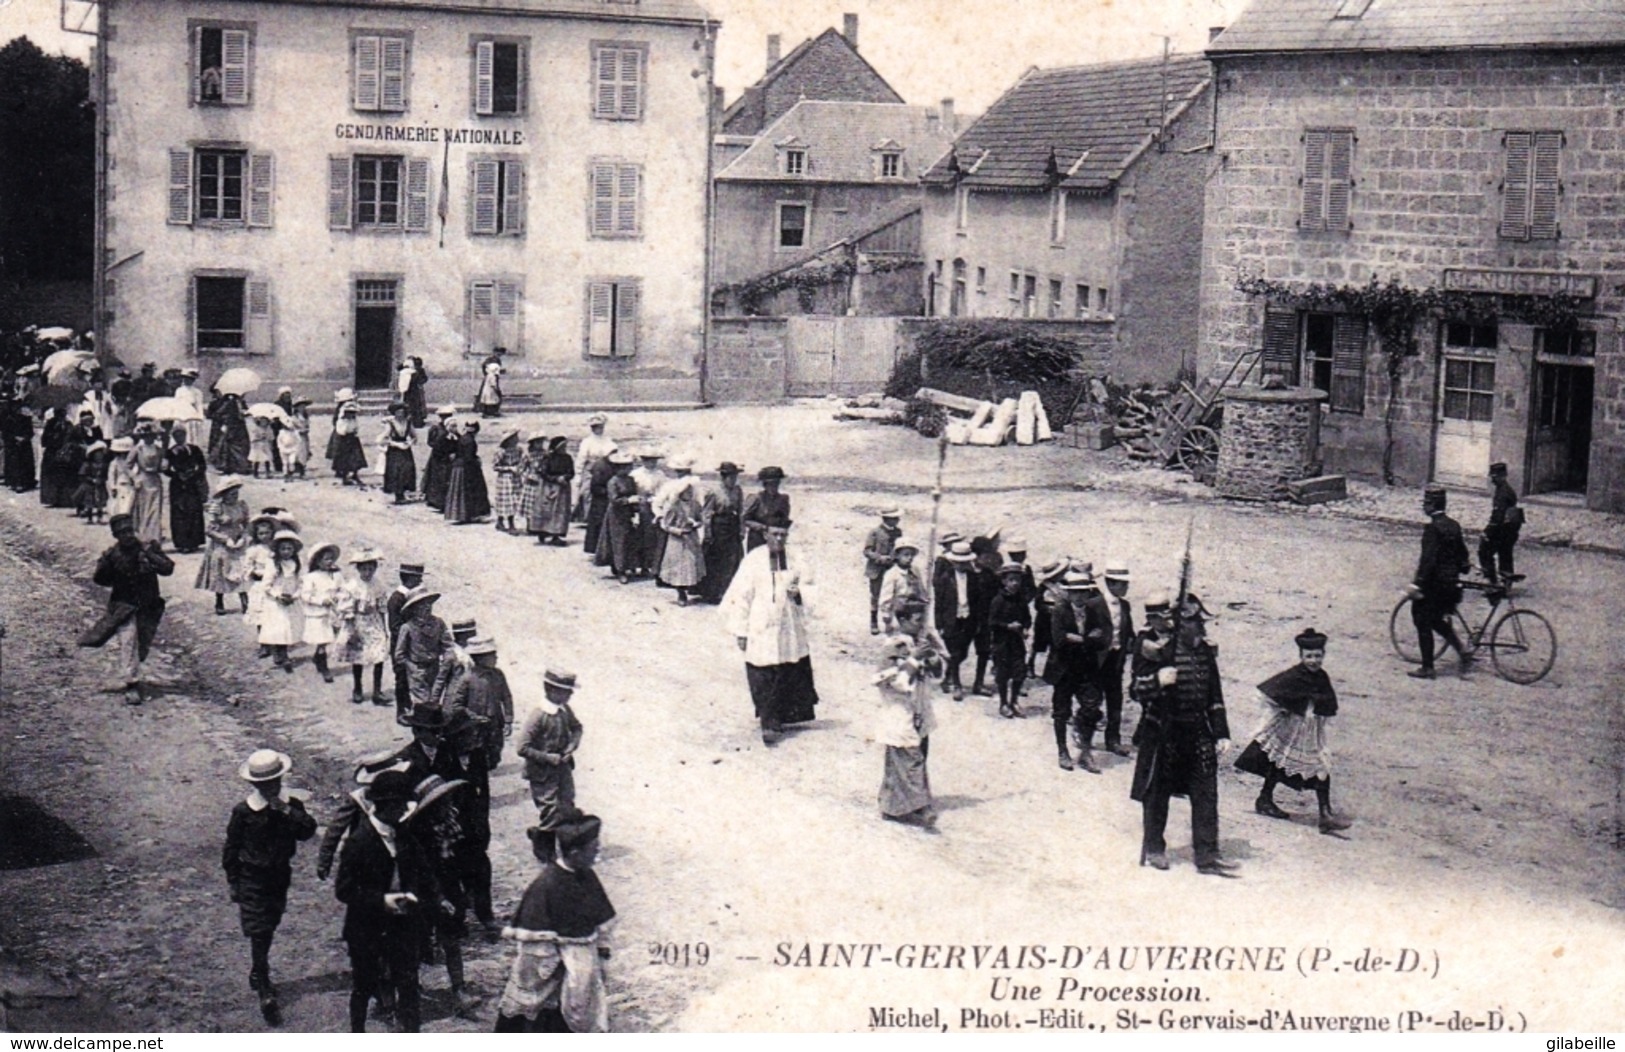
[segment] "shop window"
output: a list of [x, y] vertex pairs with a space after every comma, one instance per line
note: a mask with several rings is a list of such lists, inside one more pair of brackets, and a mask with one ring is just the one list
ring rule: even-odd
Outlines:
[[524, 114], [525, 106], [528, 52], [527, 43], [521, 39], [479, 39], [474, 43], [473, 79], [474, 112], [482, 116], [503, 116]]
[[634, 356], [637, 350], [641, 291], [641, 282], [631, 277], [589, 281], [587, 300], [587, 353], [592, 358], [626, 358]]
[[250, 104], [251, 94], [253, 43], [253, 27], [249, 25], [224, 25], [193, 23], [192, 28], [192, 62], [193, 102], [207, 105], [241, 106]]

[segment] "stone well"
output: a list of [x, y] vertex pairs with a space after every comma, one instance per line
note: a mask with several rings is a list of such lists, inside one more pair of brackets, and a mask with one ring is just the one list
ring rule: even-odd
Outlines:
[[1327, 392], [1312, 388], [1270, 388], [1243, 386], [1224, 391], [1223, 423], [1215, 478], [1216, 492], [1227, 497], [1260, 501], [1287, 500], [1286, 484], [1315, 476], [1320, 472], [1319, 456], [1320, 404], [1328, 398]]

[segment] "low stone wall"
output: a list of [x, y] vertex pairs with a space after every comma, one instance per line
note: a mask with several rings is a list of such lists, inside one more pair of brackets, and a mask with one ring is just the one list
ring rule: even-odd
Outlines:
[[1319, 445], [1320, 403], [1327, 399], [1327, 392], [1309, 388], [1272, 389], [1243, 387], [1227, 390], [1224, 399], [1224, 419], [1215, 479], [1216, 490], [1223, 496], [1247, 500], [1268, 501], [1288, 499], [1287, 483], [1319, 475]]

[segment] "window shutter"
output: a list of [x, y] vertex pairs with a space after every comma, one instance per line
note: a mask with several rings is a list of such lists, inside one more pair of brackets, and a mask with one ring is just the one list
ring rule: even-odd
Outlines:
[[614, 118], [617, 114], [618, 95], [617, 72], [617, 50], [609, 47], [600, 47], [596, 49], [596, 65], [594, 115], [600, 118]]
[[168, 153], [169, 159], [169, 193], [167, 222], [171, 224], [190, 225], [193, 219], [193, 195], [192, 191], [193, 155], [190, 149], [170, 149]]
[[379, 90], [379, 108], [388, 111], [403, 111], [406, 107], [406, 39], [399, 37], [384, 37], [381, 43]]
[[1503, 185], [1503, 209], [1500, 236], [1507, 239], [1526, 240], [1530, 235], [1529, 213], [1532, 136], [1527, 132], [1508, 132], [1505, 137], [1505, 179]]
[[274, 164], [272, 155], [260, 153], [249, 155], [249, 204], [247, 214], [247, 226], [270, 228], [273, 224]]
[[618, 234], [635, 235], [640, 232], [638, 204], [641, 176], [640, 165], [620, 165], [616, 174], [616, 200], [614, 232]]
[[347, 155], [329, 155], [329, 165], [328, 228], [335, 230], [348, 230], [351, 226], [351, 157]]
[[521, 295], [519, 286], [516, 282], [496, 281], [495, 286], [495, 343], [516, 352], [520, 346], [520, 307]]
[[483, 41], [476, 44], [475, 67], [475, 110], [477, 114], [488, 115], [493, 112], [494, 78], [494, 44], [489, 41]]
[[1338, 314], [1334, 317], [1330, 401], [1332, 409], [1358, 413], [1363, 412], [1365, 399], [1365, 360], [1367, 340], [1367, 318], [1363, 315]]
[[188, 342], [194, 359], [199, 352], [197, 334], [197, 279], [194, 274], [186, 283], [186, 304], [185, 308], [188, 328]]
[[1321, 130], [1310, 130], [1304, 134], [1304, 168], [1301, 182], [1302, 194], [1302, 208], [1300, 218], [1300, 227], [1307, 230], [1317, 230], [1326, 228], [1325, 202], [1327, 173], [1326, 168], [1327, 134]]
[[494, 303], [494, 283], [487, 281], [476, 281], [469, 284], [468, 330], [469, 352], [475, 354], [488, 354], [493, 347]]
[[519, 235], [524, 234], [525, 224], [525, 169], [522, 161], [507, 161], [505, 173], [504, 194], [502, 205], [502, 228], [505, 233]]
[[624, 119], [635, 120], [641, 116], [642, 94], [641, 88], [643, 53], [639, 48], [627, 48], [620, 51], [620, 92], [618, 116]]
[[222, 31], [222, 101], [227, 104], [244, 105], [249, 102], [249, 35], [246, 30], [229, 30]]
[[616, 167], [612, 165], [593, 165], [592, 170], [592, 197], [591, 230], [594, 235], [608, 235], [614, 232], [615, 208], [615, 185]]
[[272, 353], [271, 303], [268, 280], [249, 280], [245, 282], [244, 339], [244, 348], [248, 353], [267, 354]]
[[1298, 338], [1298, 316], [1296, 311], [1267, 308], [1265, 314], [1261, 366], [1262, 376], [1279, 376], [1291, 383], [1296, 381], [1296, 365]]
[[375, 110], [379, 108], [380, 90], [380, 38], [375, 36], [361, 36], [356, 38], [354, 80], [355, 108], [359, 110]]
[[407, 158], [405, 162], [406, 168], [406, 216], [405, 229], [410, 232], [421, 232], [429, 230], [430, 161], [424, 158]]
[[1325, 218], [1325, 230], [1342, 231], [1349, 229], [1349, 219], [1352, 178], [1352, 158], [1353, 132], [1340, 131], [1328, 134], [1326, 153], [1327, 180]]
[[595, 357], [609, 357], [613, 355], [613, 287], [610, 283], [594, 282], [589, 285], [588, 324], [589, 329], [588, 354]]
[[470, 233], [477, 235], [492, 235], [498, 232], [498, 162], [493, 160], [475, 160], [470, 162], [471, 207], [469, 217]]
[[639, 313], [639, 286], [632, 283], [621, 283], [616, 286], [616, 312], [614, 338], [614, 353], [616, 357], [629, 357], [636, 354]]
[[1559, 237], [1558, 213], [1561, 189], [1559, 164], [1562, 141], [1561, 132], [1539, 132], [1533, 136], [1530, 218], [1530, 237], [1534, 239], [1554, 239]]

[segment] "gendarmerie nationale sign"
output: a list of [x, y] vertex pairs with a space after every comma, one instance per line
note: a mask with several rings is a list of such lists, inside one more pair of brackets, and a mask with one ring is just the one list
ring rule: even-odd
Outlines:
[[523, 129], [455, 128], [423, 125], [415, 126], [340, 123], [335, 126], [335, 137], [339, 139], [384, 142], [419, 143], [442, 143], [464, 145], [525, 146]]
[[1597, 290], [1597, 278], [1593, 275], [1551, 271], [1540, 271], [1494, 268], [1451, 268], [1444, 271], [1444, 286], [1446, 290], [1511, 295], [1567, 295], [1585, 299], [1595, 298]]

